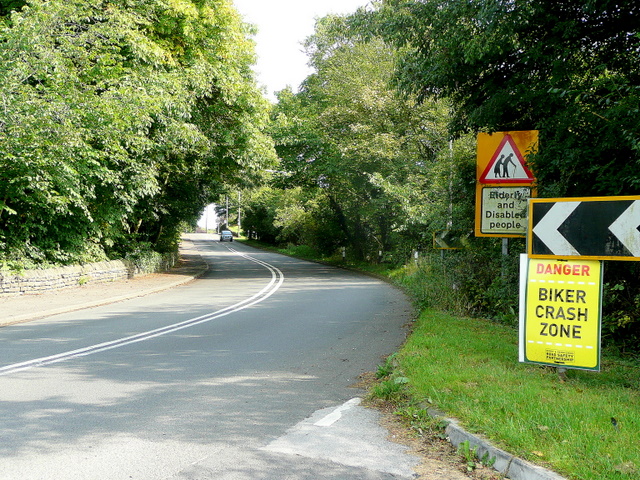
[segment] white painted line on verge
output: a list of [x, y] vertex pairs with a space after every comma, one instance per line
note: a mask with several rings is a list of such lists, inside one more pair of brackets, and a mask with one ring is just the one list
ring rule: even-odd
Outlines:
[[235, 304], [205, 315], [167, 326], [115, 340], [94, 345], [58, 354], [0, 367], [0, 376], [37, 367], [53, 364], [73, 358], [90, 355], [147, 340], [211, 321], [244, 309], [261, 302], [267, 299], [280, 288], [284, 281], [284, 274], [276, 267], [231, 248], [227, 247], [229, 251], [248, 260], [258, 264], [269, 270], [271, 274], [271, 281], [259, 292], [250, 297]]
[[314, 426], [329, 427], [337, 421], [342, 417], [342, 412], [347, 410], [361, 403], [361, 398], [355, 398], [346, 402], [318, 421], [314, 423]]

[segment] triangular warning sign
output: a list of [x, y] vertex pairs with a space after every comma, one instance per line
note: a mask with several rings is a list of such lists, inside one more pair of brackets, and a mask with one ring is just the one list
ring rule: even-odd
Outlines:
[[533, 175], [526, 165], [524, 158], [510, 134], [506, 134], [479, 179], [480, 183], [490, 184], [511, 183], [533, 183], [534, 179]]

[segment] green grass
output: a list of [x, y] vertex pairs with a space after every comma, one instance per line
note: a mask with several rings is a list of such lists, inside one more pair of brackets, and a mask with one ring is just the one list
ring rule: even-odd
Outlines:
[[[457, 418], [469, 431], [482, 434], [507, 451], [571, 478], [583, 480], [640, 479], [640, 370], [638, 366], [604, 360], [602, 373], [570, 370], [568, 382], [561, 382], [555, 369], [518, 363], [517, 332], [511, 328], [476, 319], [456, 317], [432, 311], [424, 311], [416, 324], [414, 331], [403, 348], [395, 357], [401, 375], [408, 378], [410, 393], [414, 400], [432, 403], [449, 415]], [[618, 429], [612, 425], [611, 417], [617, 419]]]

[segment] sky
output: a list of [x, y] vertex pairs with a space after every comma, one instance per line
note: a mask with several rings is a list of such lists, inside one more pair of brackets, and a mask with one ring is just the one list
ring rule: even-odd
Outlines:
[[358, 7], [366, 5], [370, 0], [233, 0], [234, 5], [246, 22], [258, 26], [258, 33], [255, 38], [258, 62], [255, 68], [259, 84], [266, 87], [268, 99], [275, 100], [274, 92], [284, 89], [288, 85], [292, 86], [295, 92], [302, 81], [312, 72], [307, 65], [307, 58], [303, 51], [302, 42], [314, 32], [315, 19], [332, 13], [343, 14], [355, 12]]

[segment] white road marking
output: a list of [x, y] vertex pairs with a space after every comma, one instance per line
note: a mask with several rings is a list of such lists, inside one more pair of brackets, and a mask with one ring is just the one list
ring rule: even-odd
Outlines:
[[392, 474], [396, 478], [410, 479], [417, 478], [414, 468], [419, 464], [420, 459], [409, 451], [409, 447], [388, 441], [389, 432], [380, 425], [380, 413], [375, 410], [358, 405], [360, 399], [355, 398], [335, 408], [329, 408], [314, 412], [311, 416], [292, 427], [282, 436], [269, 443], [261, 450], [298, 457], [328, 460], [338, 464]]
[[86, 347], [50, 356], [38, 358], [18, 363], [0, 367], [0, 376], [37, 367], [53, 364], [77, 357], [85, 356], [121, 347], [154, 338], [214, 320], [250, 307], [267, 299], [280, 288], [284, 281], [284, 275], [278, 268], [274, 266], [231, 248], [226, 247], [233, 253], [262, 266], [269, 270], [271, 274], [271, 281], [259, 292], [250, 297], [235, 304], [205, 315], [156, 329], [123, 338]]
[[320, 420], [314, 423], [315, 426], [327, 427], [332, 425], [342, 417], [342, 412], [362, 403], [360, 398], [355, 398], [346, 402], [342, 405], [338, 407], [332, 412]]

